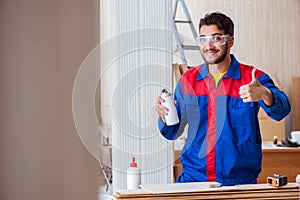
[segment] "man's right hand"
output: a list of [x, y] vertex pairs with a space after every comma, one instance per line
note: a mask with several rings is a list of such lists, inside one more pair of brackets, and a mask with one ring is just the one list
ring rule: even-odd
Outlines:
[[[168, 109], [161, 104], [161, 103], [165, 101], [164, 99], [159, 96], [159, 97], [156, 98], [156, 100], [155, 109], [157, 113], [163, 122], [166, 123], [165, 118], [166, 115], [168, 115]], [[175, 106], [177, 103], [177, 101], [174, 101]], [[164, 89], [162, 89], [161, 92], [162, 93]]]
[[167, 116], [168, 109], [161, 104], [161, 103], [165, 101], [164, 99], [159, 96], [159, 97], [156, 98], [156, 100], [155, 109], [157, 113], [163, 122], [166, 123], [165, 118], [166, 114]]

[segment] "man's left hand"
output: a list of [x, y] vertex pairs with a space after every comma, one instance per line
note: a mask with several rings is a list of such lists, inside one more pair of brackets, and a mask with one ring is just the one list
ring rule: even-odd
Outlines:
[[239, 92], [240, 97], [243, 99], [243, 102], [256, 102], [262, 99], [267, 106], [272, 106], [274, 103], [274, 99], [271, 91], [267, 88], [261, 85], [258, 81], [255, 75], [256, 68], [255, 70], [255, 67], [252, 71], [252, 81], [248, 84], [241, 86]]

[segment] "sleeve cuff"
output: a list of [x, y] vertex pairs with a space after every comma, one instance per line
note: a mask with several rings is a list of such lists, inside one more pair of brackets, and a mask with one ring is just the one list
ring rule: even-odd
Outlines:
[[158, 127], [160, 131], [161, 133], [163, 129], [166, 125], [161, 119], [160, 116], [158, 119]]

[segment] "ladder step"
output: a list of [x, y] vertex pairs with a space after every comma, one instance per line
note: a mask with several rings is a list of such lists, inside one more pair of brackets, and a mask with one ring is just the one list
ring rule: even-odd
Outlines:
[[196, 45], [182, 45], [182, 48], [185, 50], [200, 50], [200, 47]]
[[173, 22], [178, 23], [192, 23], [192, 21], [180, 20], [176, 20]]

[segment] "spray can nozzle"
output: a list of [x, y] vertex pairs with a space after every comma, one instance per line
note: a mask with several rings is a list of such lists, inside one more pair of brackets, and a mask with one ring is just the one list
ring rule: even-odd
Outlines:
[[164, 90], [163, 88], [162, 93], [170, 93], [165, 89]]

